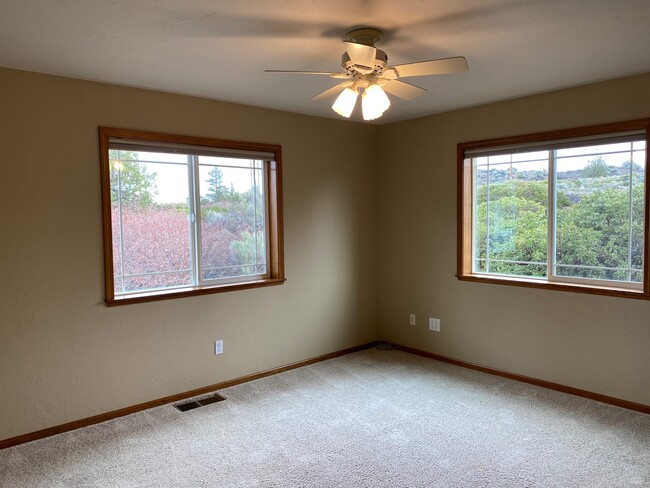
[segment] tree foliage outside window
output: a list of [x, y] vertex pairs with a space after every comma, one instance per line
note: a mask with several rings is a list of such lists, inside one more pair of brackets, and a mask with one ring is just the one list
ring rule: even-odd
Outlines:
[[208, 186], [207, 197], [208, 201], [212, 203], [217, 203], [223, 200], [227, 193], [227, 189], [223, 182], [223, 173], [222, 169], [216, 166], [208, 172], [208, 177], [206, 181]]
[[602, 156], [597, 156], [590, 160], [589, 160], [586, 166], [582, 172], [584, 178], [588, 178], [607, 177], [609, 174], [609, 168], [605, 160]]
[[155, 180], [157, 174], [148, 172], [146, 165], [137, 162], [137, 154], [131, 151], [123, 151], [109, 150], [110, 170], [110, 179], [111, 201], [114, 202], [121, 201], [123, 205], [127, 205], [133, 207], [145, 208], [153, 204], [157, 192]]
[[256, 173], [255, 181], [246, 191], [237, 191], [233, 185], [227, 186], [223, 180], [223, 170], [215, 166], [208, 173], [207, 183], [208, 187], [201, 205], [201, 219], [202, 237], [213, 238], [219, 236], [225, 240], [213, 241], [212, 245], [207, 244], [207, 240], [202, 246], [203, 266], [203, 275], [205, 279], [225, 278], [231, 276], [264, 273], [266, 253], [265, 237], [264, 198], [261, 186], [262, 175], [260, 170], [250, 170]]

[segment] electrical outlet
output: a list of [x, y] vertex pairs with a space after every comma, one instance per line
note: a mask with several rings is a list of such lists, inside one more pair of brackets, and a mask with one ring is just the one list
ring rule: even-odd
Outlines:
[[416, 325], [416, 315], [411, 313], [409, 316], [409, 324], [412, 326]]
[[223, 340], [216, 340], [215, 343], [215, 355], [219, 355], [223, 353]]
[[429, 330], [432, 331], [440, 332], [440, 319], [434, 318], [429, 318]]

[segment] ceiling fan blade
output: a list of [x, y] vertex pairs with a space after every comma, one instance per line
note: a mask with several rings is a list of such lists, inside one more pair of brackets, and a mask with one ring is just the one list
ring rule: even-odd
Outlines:
[[344, 41], [346, 46], [346, 50], [353, 64], [363, 66], [373, 70], [375, 65], [376, 53], [376, 48], [374, 47], [348, 41]]
[[309, 101], [316, 101], [324, 99], [335, 95], [340, 92], [344, 89], [353, 85], [353, 82], [349, 81], [345, 81], [311, 98]]
[[423, 76], [443, 74], [450, 74], [464, 72], [469, 70], [467, 62], [464, 57], [453, 57], [427, 61], [417, 62], [413, 63], [398, 65], [391, 67], [396, 69], [399, 77], [404, 77]]
[[297, 74], [320, 75], [326, 75], [328, 76], [337, 75], [341, 73], [336, 73], [316, 71], [301, 71], [281, 70], [264, 70], [264, 72], [273, 73], [278, 73]]
[[382, 86], [385, 91], [400, 98], [404, 100], [411, 100], [427, 92], [427, 90], [405, 82], [398, 80], [393, 80]]

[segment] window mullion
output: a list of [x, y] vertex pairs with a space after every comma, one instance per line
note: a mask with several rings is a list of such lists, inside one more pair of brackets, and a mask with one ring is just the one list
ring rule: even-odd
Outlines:
[[190, 220], [189, 224], [190, 236], [192, 272], [192, 285], [197, 287], [200, 283], [200, 199], [198, 161], [198, 156], [194, 155], [188, 155], [188, 172], [189, 200]]
[[477, 227], [476, 229], [477, 217], [478, 184], [477, 175], [478, 171], [477, 166], [476, 159], [472, 158], [471, 160], [472, 180], [471, 207], [472, 211], [471, 216], [472, 216], [471, 223], [472, 243], [471, 254], [472, 252], [471, 261], [471, 272], [474, 273], [478, 270], [476, 265], [478, 257], [477, 256], [478, 245], [479, 245], [477, 237]]
[[632, 273], [632, 242], [633, 234], [632, 230], [633, 226], [633, 211], [632, 213], [633, 205], [633, 171], [634, 161], [633, 144], [631, 141], [630, 146], [630, 153], [629, 192], [629, 199], [628, 222], [628, 250], [627, 267], [628, 269], [626, 275], [628, 281], [631, 281]]
[[486, 273], [490, 273], [490, 159], [488, 156], [487, 163], [486, 192]]
[[252, 180], [253, 198], [253, 210], [254, 224], [253, 228], [254, 236], [254, 255], [255, 273], [257, 273], [257, 265], [258, 261], [257, 257], [258, 247], [258, 234], [257, 229], [258, 225], [257, 220], [258, 216], [257, 215], [257, 172], [256, 163], [254, 160], [252, 163], [252, 172], [251, 176]]
[[548, 177], [547, 217], [547, 279], [550, 281], [555, 278], [556, 251], [556, 162], [555, 158], [556, 154], [556, 150], [549, 150]]
[[122, 199], [122, 180], [121, 176], [122, 168], [122, 164], [119, 152], [118, 153], [118, 198], [119, 220], [119, 234], [120, 256], [121, 287], [122, 294], [125, 290], [125, 279], [124, 281], [125, 271], [124, 261], [125, 257], [124, 255], [123, 234], [123, 222]]
[[264, 243], [265, 257], [265, 274], [270, 275], [271, 257], [271, 242], [270, 238], [271, 228], [271, 221], [270, 217], [271, 211], [271, 205], [270, 196], [271, 198], [270, 183], [271, 161], [267, 160], [262, 162], [262, 173], [261, 171], [262, 179], [261, 183], [263, 202], [264, 216], [264, 230], [263, 234], [265, 239]]

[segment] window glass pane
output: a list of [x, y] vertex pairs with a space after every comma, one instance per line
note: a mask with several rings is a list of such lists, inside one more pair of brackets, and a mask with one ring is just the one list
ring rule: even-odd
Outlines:
[[501, 164], [507, 164], [509, 165], [512, 159], [512, 155], [510, 154], [497, 154], [499, 155], [495, 155], [487, 157], [488, 163], [491, 166], [493, 166]]
[[614, 268], [594, 267], [578, 266], [556, 265], [556, 275], [566, 277], [583, 278], [613, 281], [627, 281], [628, 271], [626, 268]]
[[188, 173], [187, 157], [184, 164], [167, 164], [171, 162], [178, 162], [178, 154], [156, 154], [158, 162], [143, 162], [141, 156], [148, 157], [149, 153], [143, 155], [136, 152], [109, 150], [112, 227], [113, 231], [113, 265], [115, 294], [121, 293], [188, 285], [192, 282], [191, 276]]
[[474, 260], [473, 267], [475, 272], [487, 272], [487, 241], [488, 207], [487, 203], [488, 191], [488, 179], [487, 158], [480, 158], [485, 165], [475, 167], [474, 211], [473, 252]]
[[558, 149], [556, 152], [556, 157], [560, 158], [564, 157], [581, 156], [592, 156], [604, 153], [625, 152], [629, 152], [630, 148], [630, 142], [625, 142], [621, 143], [588, 145], [563, 149]]
[[474, 167], [487, 166], [488, 162], [488, 157], [479, 157], [473, 159]]
[[205, 165], [227, 167], [233, 167], [256, 168], [261, 169], [263, 166], [263, 160], [255, 160], [225, 157], [207, 156], [199, 156], [200, 165]]
[[155, 152], [146, 152], [140, 151], [136, 152], [123, 150], [118, 151], [120, 158], [130, 160], [135, 157], [140, 162], [160, 162], [170, 164], [176, 164], [187, 165], [188, 159], [187, 154]]
[[200, 248], [203, 280], [212, 280], [251, 275], [266, 274], [265, 207], [263, 172], [263, 162], [235, 159], [224, 165], [224, 158], [206, 157], [200, 156], [199, 161], [199, 169], [201, 212], [201, 239]]
[[533, 152], [519, 153], [511, 155], [514, 162], [537, 161], [543, 161], [544, 167], [547, 167], [547, 164], [549, 155], [549, 151], [535, 151]]
[[644, 164], [638, 164], [640, 151], [632, 153], [632, 142], [583, 147], [579, 153], [572, 150], [556, 151], [567, 157], [558, 157], [556, 161], [556, 261], [555, 274], [559, 276], [581, 278], [632, 282], [639, 281], [640, 277], [632, 270], [641, 268], [643, 242]]
[[641, 271], [632, 271], [631, 274], [631, 280], [629, 281], [636, 283], [642, 283], [643, 281], [643, 272]]
[[514, 161], [514, 155], [489, 157], [488, 165], [476, 169], [476, 183], [474, 205], [474, 266], [475, 272], [535, 277], [546, 277], [547, 247], [548, 169], [548, 152], [545, 160], [539, 160], [539, 153], [518, 154], [521, 163]]
[[512, 261], [500, 262], [496, 260], [490, 260], [490, 274], [500, 274], [514, 276], [537, 278], [542, 278], [546, 277], [547, 271], [547, 267], [546, 263], [516, 262]]
[[[630, 267], [633, 270], [642, 270], [643, 264], [643, 251], [644, 245], [643, 241], [644, 223], [645, 216], [644, 211], [646, 153], [645, 151], [633, 151], [632, 179], [631, 233]], [[631, 281], [636, 282], [642, 282], [642, 273], [633, 271], [631, 274]]]

